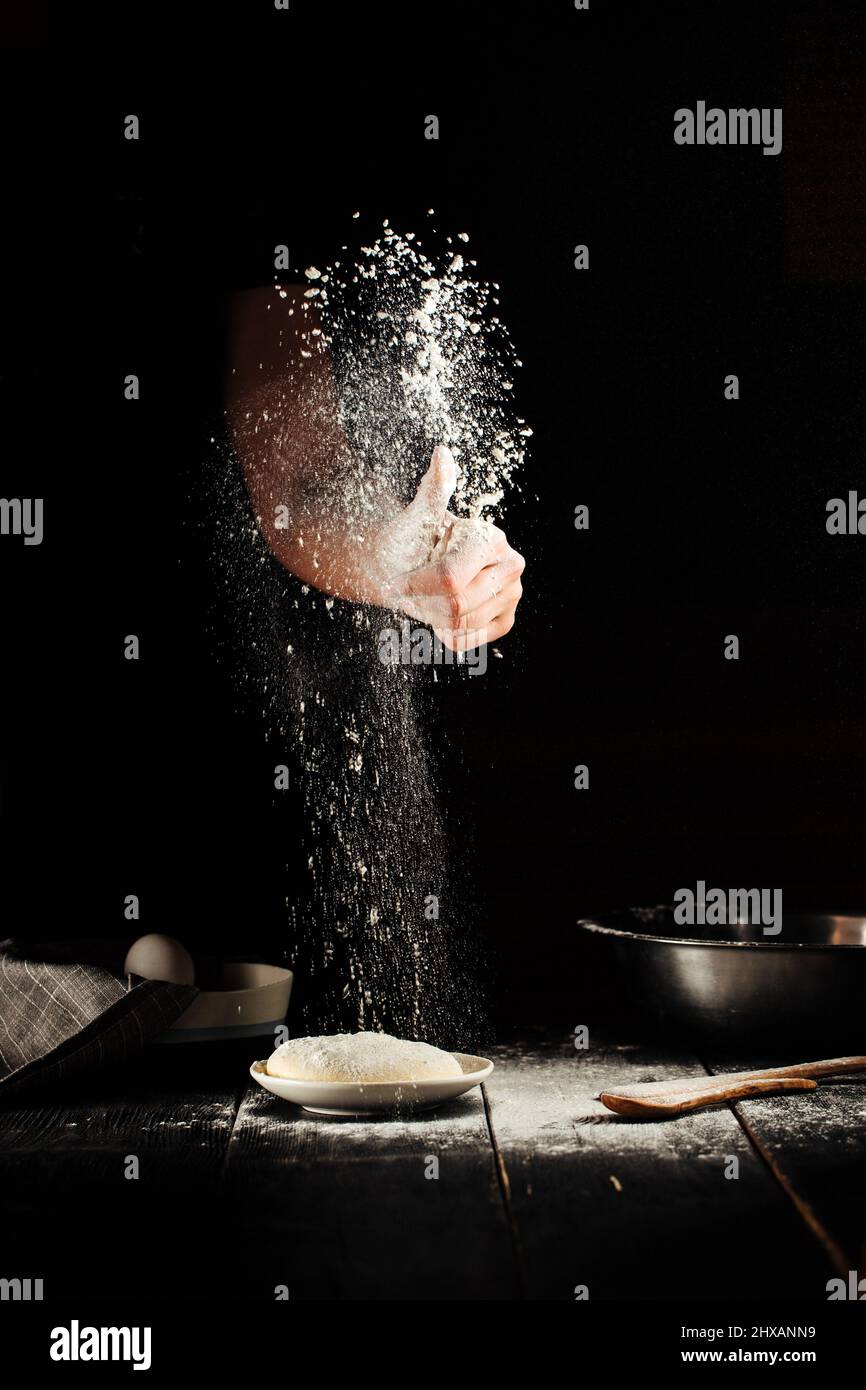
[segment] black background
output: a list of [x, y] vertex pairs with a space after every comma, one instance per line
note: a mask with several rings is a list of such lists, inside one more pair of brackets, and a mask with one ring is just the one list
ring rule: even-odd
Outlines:
[[[223, 31], [201, 19], [202, 33], [112, 31], [69, 51], [56, 33], [22, 34], [3, 59], [6, 170], [3, 496], [45, 496], [46, 540], [39, 548], [2, 538], [4, 731], [0, 751], [4, 926], [23, 935], [124, 935], [123, 895], [140, 893], [143, 930], [164, 930], [238, 954], [282, 955], [286, 820], [271, 808], [272, 755], [211, 642], [213, 585], [189, 500], [219, 424], [223, 293], [272, 279], [272, 246], [288, 242], [295, 267], [326, 259], [351, 227], [351, 213], [417, 230], [432, 205], [441, 229], [469, 231], [480, 274], [501, 284], [502, 312], [525, 366], [517, 381], [518, 405], [535, 431], [522, 493], [507, 509], [507, 532], [528, 561], [517, 625], [483, 679], [446, 680], [435, 687], [443, 772], [459, 837], [467, 837], [500, 1018], [539, 1017], [572, 1001], [582, 980], [574, 920], [612, 905], [661, 902], [692, 883], [783, 887], [786, 906], [864, 909], [864, 538], [827, 536], [826, 500], [866, 486], [864, 466], [864, 20], [859, 5], [537, 6], [508, 15], [499, 7], [340, 10], [293, 0], [289, 15], [251, 5]], [[766, 158], [757, 147], [680, 148], [673, 143], [673, 111], [707, 105], [784, 107], [784, 152]], [[122, 379], [140, 372], [144, 399], [124, 402]], [[142, 661], [122, 660], [122, 636], [141, 635]], [[141, 142], [123, 140], [123, 116], [141, 116]], [[573, 790], [574, 764], [590, 765], [590, 791]], [[722, 659], [725, 634], [740, 635], [740, 661]], [[590, 271], [573, 270], [575, 244], [589, 244]], [[573, 530], [576, 504], [590, 506], [590, 531]], [[728, 372], [740, 376], [740, 401], [722, 398]], [[440, 140], [424, 140], [424, 117], [439, 116]]]

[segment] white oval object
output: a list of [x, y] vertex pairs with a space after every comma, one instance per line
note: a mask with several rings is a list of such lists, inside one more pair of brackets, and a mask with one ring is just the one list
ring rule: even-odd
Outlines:
[[253, 1062], [249, 1074], [258, 1084], [271, 1093], [316, 1114], [347, 1117], [380, 1115], [408, 1108], [422, 1110], [433, 1109], [459, 1096], [485, 1081], [493, 1071], [493, 1062], [477, 1056], [456, 1053], [450, 1054], [459, 1067], [460, 1074], [446, 1079], [430, 1079], [414, 1081], [366, 1082], [313, 1081], [270, 1076], [265, 1060]]
[[186, 985], [194, 985], [195, 977], [194, 964], [191, 955], [183, 945], [171, 937], [156, 933], [150, 933], [138, 938], [128, 950], [124, 964], [124, 973], [137, 975], [147, 979]]
[[285, 1041], [268, 1059], [267, 1068], [269, 1075], [298, 1080], [372, 1083], [446, 1079], [461, 1076], [462, 1070], [452, 1054], [423, 1042], [401, 1039], [385, 1033], [371, 1031], [295, 1038]]

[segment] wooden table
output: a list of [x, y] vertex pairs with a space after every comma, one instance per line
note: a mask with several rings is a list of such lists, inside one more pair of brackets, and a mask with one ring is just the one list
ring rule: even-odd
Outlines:
[[[826, 1300], [826, 1280], [866, 1265], [866, 1077], [823, 1082], [817, 1092], [748, 1101], [664, 1122], [634, 1122], [611, 1115], [593, 1097], [602, 1086], [722, 1070], [710, 1059], [625, 1037], [577, 1051], [573, 1039], [535, 1034], [492, 1051], [497, 1066], [487, 1085], [433, 1113], [374, 1121], [329, 1119], [306, 1114], [259, 1089], [245, 1074], [257, 1045], [154, 1047], [123, 1075], [93, 1077], [66, 1094], [0, 1111], [3, 1274], [44, 1278], [46, 1297], [211, 1298], [216, 1285], [228, 1297], [271, 1300], [280, 1286], [294, 1299], [572, 1299], [582, 1285], [591, 1299], [744, 1298]], [[743, 1068], [774, 1061], [744, 1056]]]

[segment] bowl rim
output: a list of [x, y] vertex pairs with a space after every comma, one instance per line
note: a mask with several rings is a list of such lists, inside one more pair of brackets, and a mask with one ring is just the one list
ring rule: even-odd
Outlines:
[[244, 969], [250, 967], [263, 968], [273, 973], [270, 978], [257, 985], [235, 985], [219, 988], [199, 988], [199, 996], [209, 998], [231, 995], [246, 995], [263, 991], [283, 988], [288, 984], [294, 982], [294, 972], [288, 967], [274, 965], [269, 962], [232, 961], [220, 962], [220, 969], [232, 967]]
[[[595, 918], [581, 918], [577, 920], [578, 928], [595, 934], [616, 937], [627, 940], [643, 941], [662, 946], [672, 945], [741, 950], [757, 950], [811, 952], [856, 952], [866, 950], [866, 945], [847, 943], [787, 941], [741, 941], [686, 937], [676, 937], [631, 930], [627, 928], [611, 926]], [[831, 915], [851, 920], [860, 920], [863, 914], [845, 913], [829, 914], [811, 914], [816, 916]]]

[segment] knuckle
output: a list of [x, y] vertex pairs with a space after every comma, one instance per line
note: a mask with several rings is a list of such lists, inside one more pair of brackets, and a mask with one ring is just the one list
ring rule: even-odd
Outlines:
[[449, 615], [453, 624], [458, 624], [462, 619], [466, 612], [466, 595], [459, 591], [455, 591], [448, 595], [448, 607]]
[[452, 595], [458, 592], [459, 583], [456, 571], [453, 566], [446, 561], [443, 561], [440, 568], [440, 576], [442, 591], [447, 595]]

